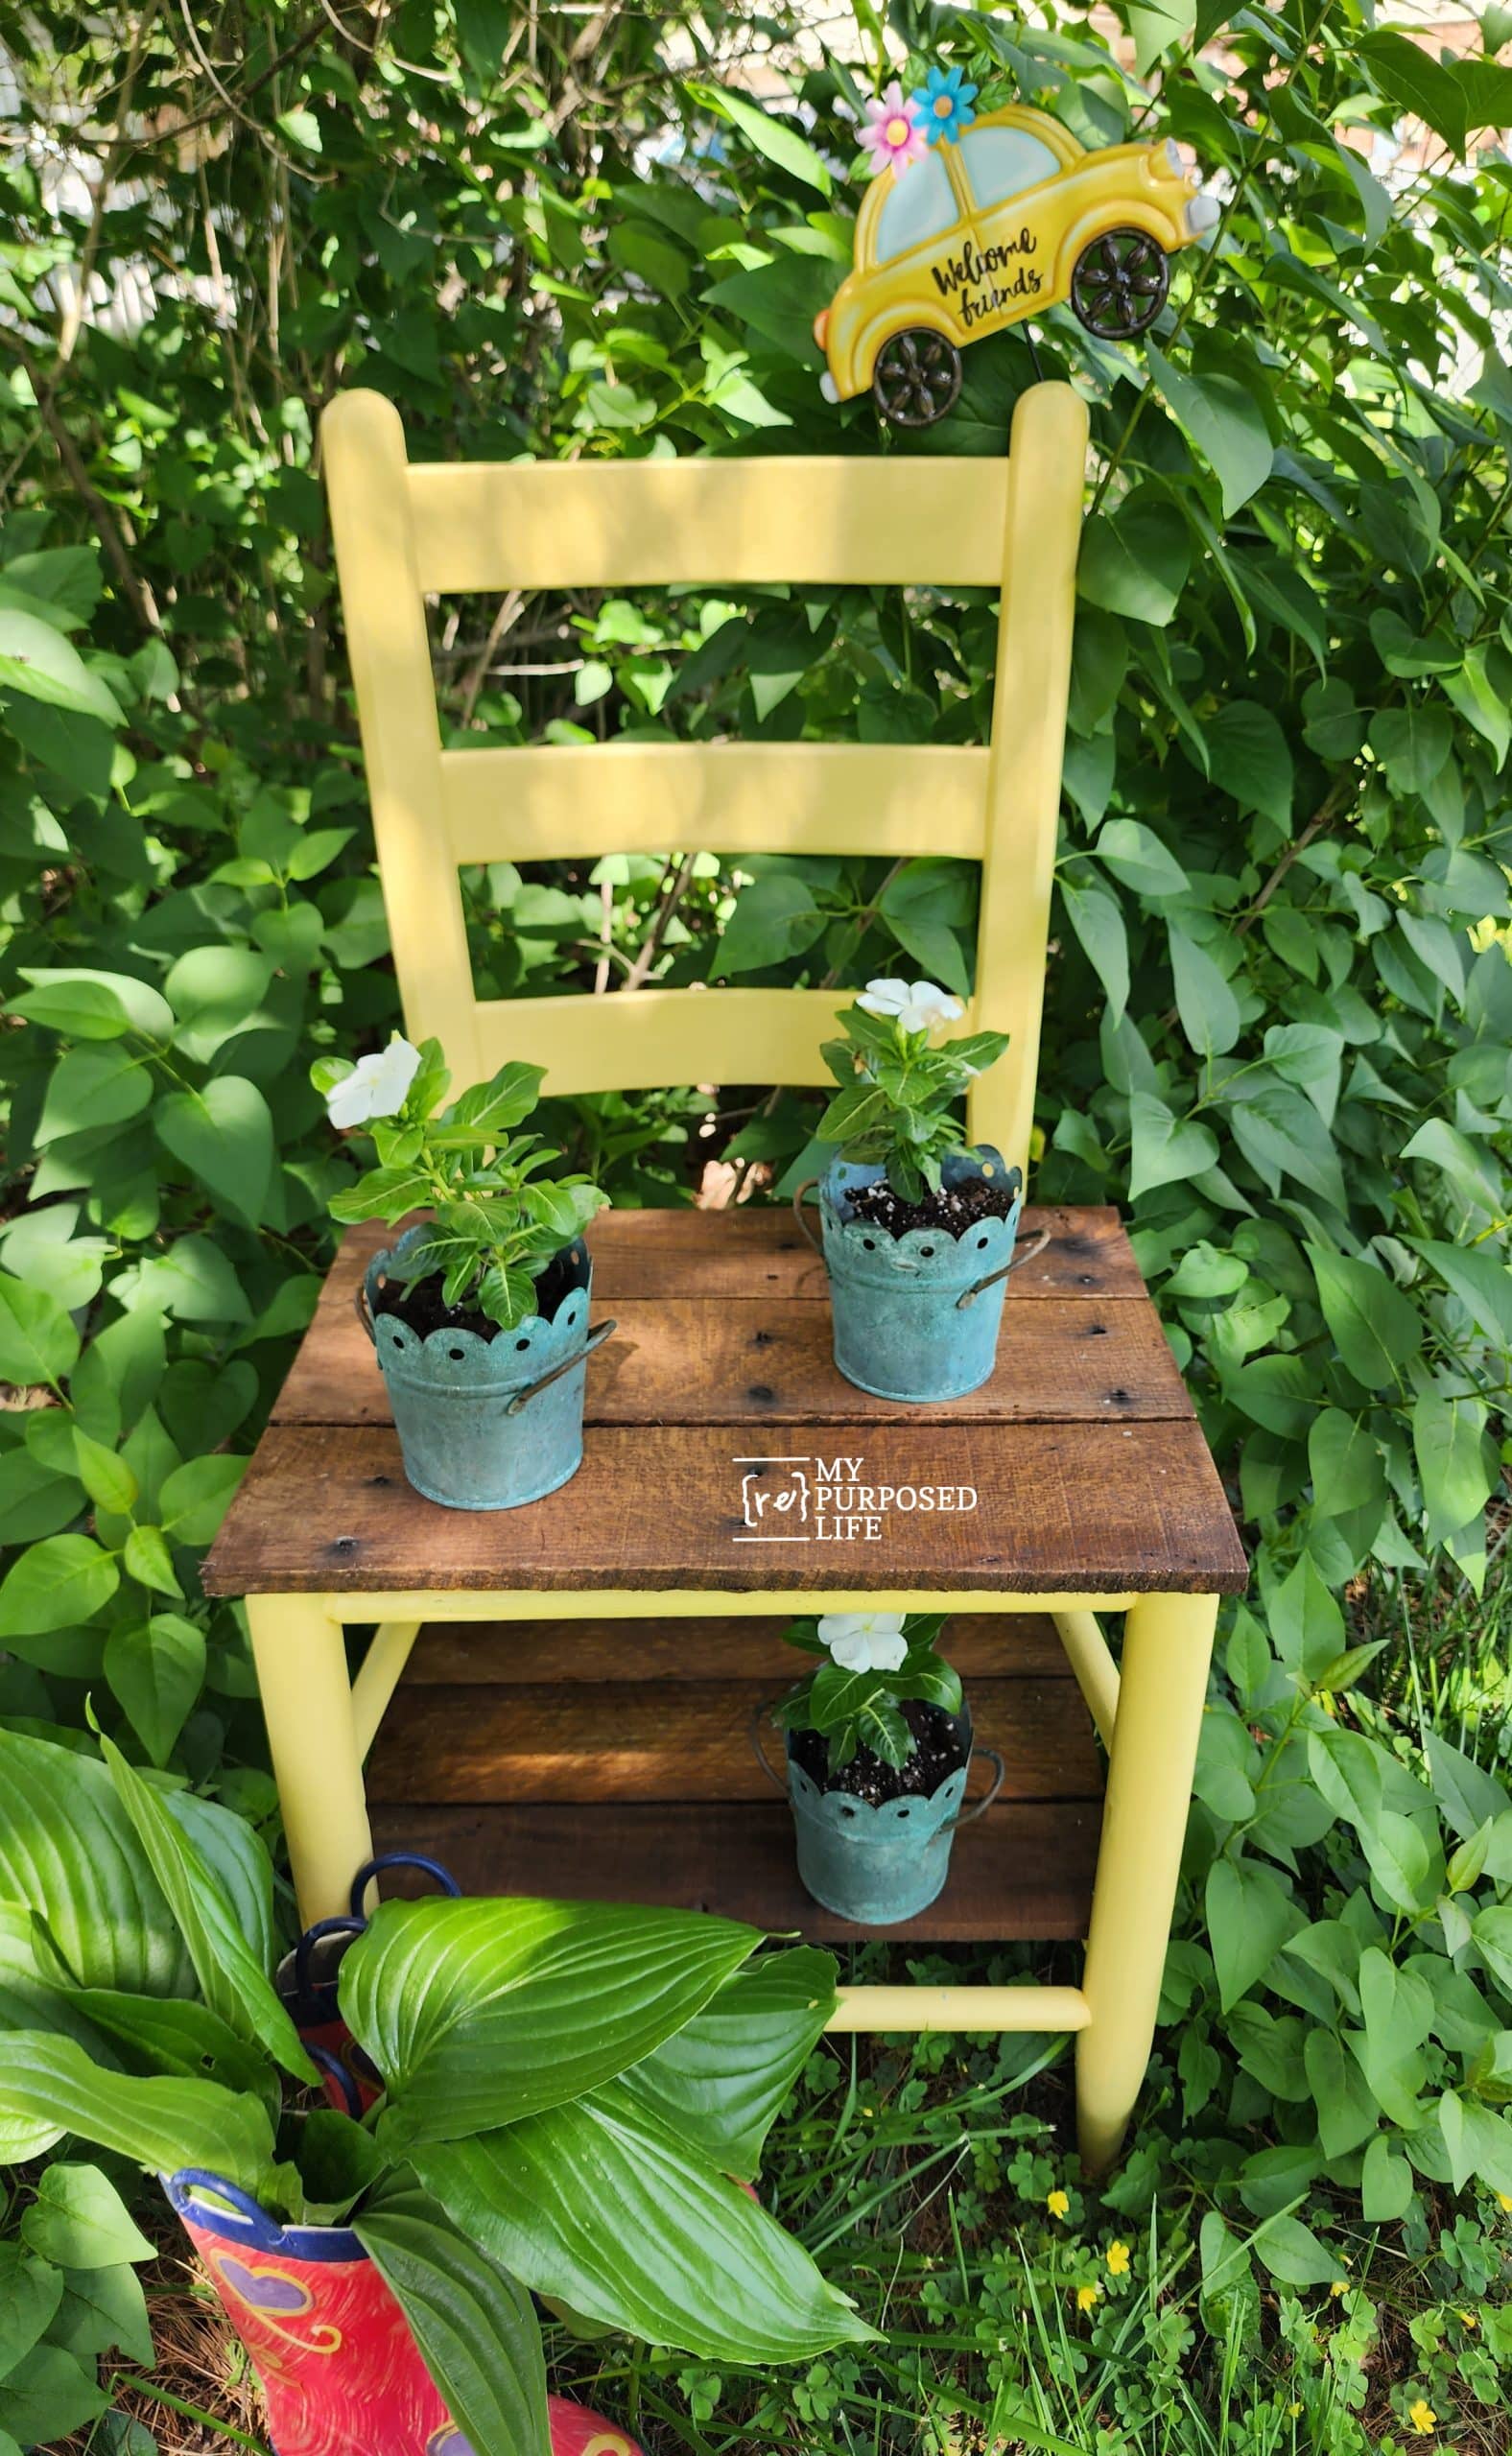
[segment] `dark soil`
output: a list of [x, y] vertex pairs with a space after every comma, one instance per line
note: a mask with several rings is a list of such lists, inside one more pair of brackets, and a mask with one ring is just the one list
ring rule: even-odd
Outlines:
[[1008, 1184], [978, 1177], [926, 1195], [918, 1202], [908, 1202], [883, 1177], [847, 1194], [851, 1215], [896, 1238], [917, 1229], [943, 1229], [957, 1239], [983, 1217], [1005, 1217], [1012, 1212], [1018, 1194]]
[[[439, 1330], [462, 1330], [490, 1340], [499, 1334], [499, 1325], [473, 1307], [449, 1308], [441, 1301], [441, 1277], [430, 1276], [408, 1283], [390, 1278], [376, 1291], [372, 1301], [374, 1314], [395, 1314], [422, 1336]], [[586, 1249], [579, 1242], [554, 1256], [536, 1280], [536, 1313], [550, 1321], [569, 1293], [587, 1280]]]
[[827, 1739], [812, 1730], [790, 1733], [791, 1752], [798, 1764], [822, 1790], [846, 1792], [874, 1806], [901, 1796], [931, 1796], [969, 1757], [966, 1716], [953, 1717], [936, 1706], [919, 1701], [907, 1701], [899, 1709], [916, 1739], [915, 1750], [901, 1768], [891, 1767], [862, 1745], [849, 1764], [834, 1773], [829, 1768]]

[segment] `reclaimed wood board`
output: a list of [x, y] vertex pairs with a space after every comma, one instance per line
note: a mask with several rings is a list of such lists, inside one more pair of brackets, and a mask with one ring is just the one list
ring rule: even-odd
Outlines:
[[[614, 1809], [549, 1803], [380, 1807], [373, 1818], [375, 1848], [417, 1850], [441, 1861], [468, 1892], [515, 1892], [554, 1899], [626, 1901], [701, 1909], [822, 1943], [876, 1942], [880, 1931], [861, 1929], [814, 1903], [797, 1879], [790, 1808], [774, 1797], [768, 1804], [618, 1803]], [[917, 1917], [884, 1931], [889, 1941], [998, 1942], [1078, 1939], [1086, 1935], [1100, 1823], [1099, 1803], [1059, 1802], [998, 1805], [956, 1838], [949, 1882], [939, 1900]]]
[[[563, 1685], [406, 1687], [402, 1712], [391, 1717], [369, 1757], [366, 1780], [370, 1802], [453, 1805], [495, 1801], [765, 1800], [773, 1794], [751, 1747], [751, 1726], [776, 1692], [765, 1680], [703, 1680], [674, 1683], [630, 1680]], [[1099, 1796], [1101, 1782], [1090, 1720], [1074, 1679], [1063, 1677], [973, 1680], [969, 1694], [977, 1740], [1003, 1754], [1005, 1800]], [[769, 1759], [781, 1768], [782, 1739], [767, 1725], [763, 1734]], [[784, 1688], [807, 1666], [790, 1648]]]
[[[1247, 1569], [1220, 1482], [1193, 1420], [1124, 1424], [963, 1423], [922, 1409], [919, 1422], [829, 1429], [818, 1442], [805, 1426], [597, 1428], [588, 1432], [582, 1468], [565, 1487], [524, 1509], [462, 1514], [425, 1500], [405, 1482], [396, 1435], [388, 1427], [272, 1426], [264, 1436], [201, 1573], [206, 1593], [459, 1591], [927, 1592], [1016, 1594], [1241, 1591]], [[842, 1480], [818, 1477], [818, 1467], [842, 1469]]]
[[[783, 1616], [661, 1619], [582, 1618], [426, 1623], [412, 1652], [404, 1675], [406, 1688], [533, 1685], [604, 1681], [754, 1680], [769, 1693], [791, 1682], [803, 1668], [797, 1655], [782, 1641]], [[1065, 1674], [1067, 1662], [1055, 1625], [1047, 1614], [999, 1615], [966, 1612], [952, 1615], [945, 1650], [964, 1680]]]

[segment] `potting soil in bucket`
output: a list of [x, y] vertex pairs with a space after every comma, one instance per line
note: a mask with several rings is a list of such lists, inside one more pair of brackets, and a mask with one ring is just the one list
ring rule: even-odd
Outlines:
[[953, 1399], [979, 1387], [993, 1372], [1005, 1287], [1004, 1273], [1012, 1263], [1022, 1202], [1022, 1177], [990, 1145], [947, 1156], [942, 1165], [942, 1196], [958, 1195], [963, 1224], [910, 1227], [898, 1236], [883, 1220], [857, 1210], [857, 1195], [885, 1185], [885, 1170], [877, 1165], [833, 1161], [821, 1182], [819, 1198], [824, 1258], [830, 1281], [835, 1362], [847, 1381], [875, 1395], [916, 1403]]
[[[471, 2444], [452, 2419], [427, 2370], [396, 2299], [350, 2228], [281, 2227], [242, 2191], [210, 2174], [187, 2170], [164, 2180], [168, 2197], [188, 2232], [263, 2386], [274, 2456], [472, 2456]], [[644, 2456], [636, 2443], [590, 2410], [551, 2396], [547, 2398], [552, 2456]]]
[[[405, 1283], [390, 1268], [425, 1230], [412, 1229], [368, 1263], [358, 1309], [383, 1371], [409, 1482], [427, 1499], [460, 1509], [487, 1510], [520, 1506], [544, 1497], [567, 1481], [581, 1462], [585, 1360], [589, 1351], [590, 1258], [580, 1239], [553, 1260], [536, 1284], [543, 1310], [504, 1331], [481, 1315], [443, 1308], [436, 1279]], [[596, 1346], [614, 1325], [597, 1326], [591, 1343]]]

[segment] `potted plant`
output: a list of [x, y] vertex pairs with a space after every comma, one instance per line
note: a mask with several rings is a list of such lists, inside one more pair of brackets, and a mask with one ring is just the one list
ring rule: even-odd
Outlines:
[[556, 2298], [588, 2320], [716, 2362], [802, 2360], [874, 2332], [737, 2180], [754, 2175], [767, 2131], [835, 2004], [833, 1960], [808, 1948], [766, 1952], [759, 1931], [708, 1916], [618, 1905], [446, 1899], [383, 1902], [342, 1958], [339, 2009], [385, 2085], [361, 2122], [312, 2098], [319, 2078], [272, 1984], [272, 1870], [249, 1827], [136, 1770], [106, 1740], [104, 1765], [33, 1736], [1, 1733], [0, 1753], [0, 2160], [35, 2158], [70, 2134], [161, 2176], [262, 2378], [278, 2456], [559, 2456], [532, 2295]]
[[[946, 1616], [862, 1611], [795, 1620], [786, 1633], [789, 1643], [817, 1659], [815, 1668], [785, 1697], [757, 1715], [756, 1750], [770, 1779], [778, 1783], [761, 1743], [760, 1725], [768, 1712], [786, 1734], [788, 1789], [795, 1823], [798, 1869], [807, 1890], [820, 1904], [862, 1925], [886, 1925], [910, 1918], [935, 1900], [947, 1880], [954, 1832], [984, 1812], [1000, 1791], [1005, 1771], [997, 1751], [976, 1748], [958, 1674], [934, 1649]], [[962, 1814], [969, 1763], [974, 1753], [988, 1758], [996, 1771], [987, 1795]]]
[[568, 1480], [581, 1462], [585, 1358], [616, 1327], [611, 1320], [588, 1329], [591, 1264], [582, 1231], [608, 1199], [587, 1177], [540, 1174], [560, 1156], [533, 1135], [515, 1131], [535, 1108], [544, 1069], [510, 1062], [435, 1116], [451, 1081], [437, 1041], [414, 1046], [396, 1035], [383, 1051], [358, 1060], [319, 1058], [310, 1072], [336, 1127], [368, 1129], [379, 1164], [330, 1202], [333, 1216], [345, 1223], [380, 1218], [390, 1225], [422, 1205], [434, 1214], [372, 1258], [358, 1294], [358, 1310], [387, 1383], [408, 1479], [424, 1497], [458, 1509], [507, 1509], [537, 1500]]
[[822, 1052], [839, 1087], [818, 1125], [819, 1139], [838, 1146], [822, 1179], [807, 1180], [792, 1197], [799, 1224], [814, 1241], [802, 1206], [805, 1195], [817, 1184], [824, 1260], [831, 1286], [835, 1364], [847, 1380], [875, 1395], [919, 1403], [961, 1397], [992, 1373], [1007, 1272], [1049, 1241], [1044, 1233], [1014, 1255], [1023, 1177], [992, 1145], [966, 1146], [957, 1118], [957, 1104], [972, 1079], [1004, 1055], [1008, 1036], [992, 1031], [936, 1044], [938, 1031], [964, 1012], [959, 1001], [933, 982], [878, 979], [839, 1016], [844, 1038], [825, 1044]]

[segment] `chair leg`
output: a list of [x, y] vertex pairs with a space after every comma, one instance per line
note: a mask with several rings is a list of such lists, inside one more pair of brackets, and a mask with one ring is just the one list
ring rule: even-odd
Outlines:
[[1157, 1594], [1140, 1598], [1128, 1612], [1083, 1984], [1091, 2018], [1075, 2047], [1078, 2138], [1083, 2166], [1091, 2177], [1102, 2174], [1118, 2154], [1148, 2061], [1178, 1877], [1217, 1617], [1217, 1596]]
[[352, 1877], [372, 1850], [342, 1624], [329, 1618], [318, 1598], [300, 1594], [248, 1596], [246, 1608], [301, 1925], [346, 1911]]

